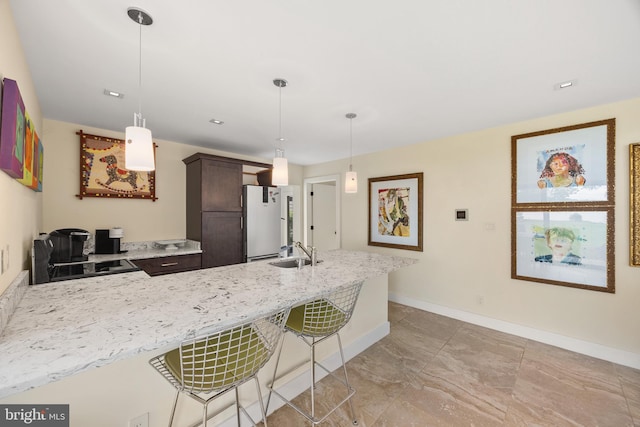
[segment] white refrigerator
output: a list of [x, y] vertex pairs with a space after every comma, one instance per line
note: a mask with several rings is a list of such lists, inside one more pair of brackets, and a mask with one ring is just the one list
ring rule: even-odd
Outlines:
[[279, 188], [266, 186], [244, 185], [243, 190], [243, 201], [244, 249], [244, 254], [246, 262], [267, 258], [277, 257], [281, 246], [281, 192]]

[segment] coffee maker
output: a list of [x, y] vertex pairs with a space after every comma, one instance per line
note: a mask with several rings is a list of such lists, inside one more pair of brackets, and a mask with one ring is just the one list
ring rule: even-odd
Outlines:
[[84, 243], [91, 235], [88, 231], [74, 228], [67, 228], [53, 231], [48, 235], [52, 244], [52, 250], [49, 262], [52, 264], [61, 263], [80, 262], [88, 260], [88, 256], [84, 254]]
[[122, 253], [125, 251], [121, 251], [121, 239], [124, 235], [122, 228], [116, 227], [109, 229], [96, 229], [95, 240], [95, 254], [115, 254]]

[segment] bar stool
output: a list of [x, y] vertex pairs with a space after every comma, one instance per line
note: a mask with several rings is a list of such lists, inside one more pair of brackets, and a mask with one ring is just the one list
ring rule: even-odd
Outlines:
[[183, 393], [204, 405], [202, 426], [206, 427], [208, 405], [212, 400], [233, 389], [235, 393], [236, 414], [238, 426], [240, 426], [240, 411], [255, 425], [255, 422], [238, 402], [238, 387], [249, 380], [254, 378], [263, 421], [267, 427], [266, 414], [261, 395], [257, 372], [272, 356], [283, 333], [283, 327], [289, 313], [289, 307], [272, 313], [259, 319], [237, 324], [223, 329], [185, 339], [178, 348], [153, 358], [148, 362], [177, 390], [168, 426], [172, 426], [179, 394]]
[[[281, 395], [275, 388], [275, 383], [278, 366], [283, 347], [281, 344], [275, 366], [272, 383], [268, 386], [269, 390], [267, 405], [268, 409], [272, 392], [314, 425], [318, 424], [323, 421], [332, 413], [346, 402], [349, 403], [353, 424], [358, 425], [351, 397], [355, 394], [355, 389], [349, 384], [342, 345], [339, 332], [349, 321], [358, 298], [363, 282], [359, 282], [331, 292], [315, 300], [293, 308], [285, 325], [285, 331], [293, 333], [310, 347], [310, 360], [311, 384], [310, 388], [311, 398], [311, 405], [310, 412], [305, 411]], [[343, 384], [346, 388], [346, 396], [336, 405], [321, 417], [316, 416], [315, 404], [316, 366], [320, 368]], [[333, 336], [337, 337], [344, 379], [335, 374], [318, 362], [315, 357], [315, 346]]]

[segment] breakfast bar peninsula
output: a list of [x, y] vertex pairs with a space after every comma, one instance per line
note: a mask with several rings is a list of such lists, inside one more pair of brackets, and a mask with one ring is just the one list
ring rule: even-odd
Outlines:
[[[174, 391], [147, 363], [150, 358], [177, 346], [186, 335], [233, 324], [241, 320], [255, 318], [271, 311], [309, 301], [331, 290], [360, 281], [364, 283], [352, 320], [341, 333], [347, 358], [352, 357], [388, 333], [387, 307], [388, 273], [412, 265], [417, 260], [366, 252], [337, 250], [320, 253], [318, 265], [298, 268], [281, 268], [264, 261], [151, 277], [142, 272], [129, 273], [33, 286], [29, 286], [0, 337], [0, 404], [69, 404], [71, 426], [126, 426], [129, 419], [148, 412], [151, 426], [166, 424]], [[305, 372], [301, 366], [307, 353], [295, 341], [285, 339], [282, 364], [291, 393], [296, 394], [296, 378]], [[198, 417], [200, 408], [185, 401], [177, 410], [177, 423], [187, 425]], [[249, 405], [256, 400], [251, 388], [241, 389], [241, 399]], [[318, 358], [331, 362], [333, 347], [329, 346], [325, 352], [319, 351]], [[260, 377], [263, 386], [270, 371], [268, 365]]]

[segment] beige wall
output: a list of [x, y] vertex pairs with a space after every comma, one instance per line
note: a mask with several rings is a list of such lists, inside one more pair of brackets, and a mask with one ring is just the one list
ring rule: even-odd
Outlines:
[[[6, 257], [8, 252], [8, 270], [0, 275], [0, 294], [4, 291], [21, 271], [30, 268], [30, 255], [29, 250], [32, 240], [36, 236], [42, 220], [42, 199], [41, 195], [24, 186], [3, 172], [0, 172], [0, 198], [2, 207], [0, 209], [0, 248]], [[16, 30], [8, 0], [0, 0], [0, 78], [9, 78], [17, 82], [27, 111], [34, 123], [36, 131], [44, 141], [40, 108], [31, 77]], [[45, 157], [47, 152], [45, 148]]]
[[[359, 177], [359, 193], [342, 195], [342, 216], [343, 248], [360, 249], [418, 258], [421, 263], [390, 275], [390, 292], [408, 299], [477, 314], [501, 321], [634, 353], [636, 363], [640, 363], [640, 318], [637, 304], [640, 299], [640, 268], [629, 267], [629, 144], [640, 141], [640, 98], [628, 101], [542, 118], [354, 158], [353, 166]], [[510, 204], [511, 186], [510, 139], [512, 135], [605, 119], [616, 117], [615, 248], [616, 294], [611, 294], [511, 279]], [[424, 172], [424, 252], [394, 250], [367, 246], [367, 178], [408, 173]], [[305, 178], [342, 172], [342, 180], [349, 164], [345, 161], [305, 167]], [[454, 221], [454, 210], [460, 208], [469, 209], [469, 222]]]
[[[249, 157], [161, 140], [153, 138], [157, 144], [156, 201], [133, 199], [78, 198], [79, 190], [79, 153], [80, 149], [79, 136], [75, 133], [81, 129], [84, 133], [117, 138], [124, 138], [123, 131], [111, 131], [57, 121], [44, 120], [47, 152], [44, 165], [46, 177], [46, 189], [44, 193], [43, 209], [44, 213], [42, 232], [49, 232], [56, 229], [70, 227], [83, 228], [94, 234], [96, 228], [108, 228], [121, 225], [125, 233], [123, 241], [129, 242], [184, 238], [186, 230], [185, 226], [186, 204], [185, 194], [186, 182], [186, 166], [181, 160], [197, 152], [200, 152], [266, 163], [271, 163], [271, 159], [264, 159]], [[290, 165], [290, 183], [300, 182], [302, 170], [301, 166]]]

